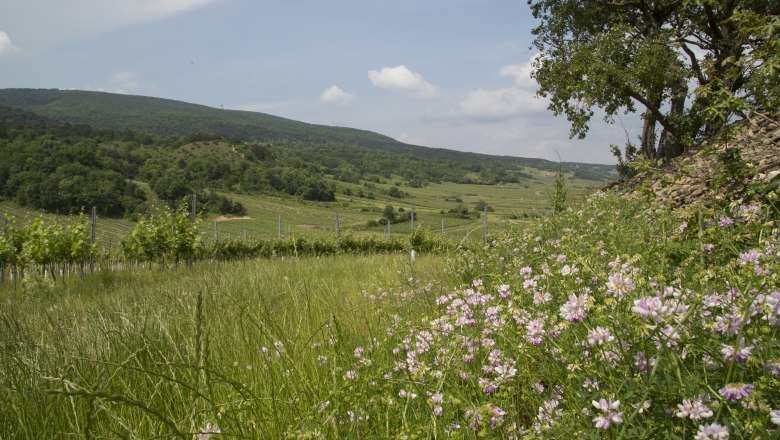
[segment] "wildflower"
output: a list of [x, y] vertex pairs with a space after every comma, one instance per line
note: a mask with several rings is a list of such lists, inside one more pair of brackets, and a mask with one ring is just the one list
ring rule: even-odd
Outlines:
[[482, 392], [485, 394], [490, 394], [494, 392], [498, 389], [498, 385], [494, 382], [493, 382], [488, 379], [484, 378], [480, 378], [478, 381], [480, 387], [482, 387]]
[[583, 387], [588, 390], [591, 391], [599, 390], [600, 388], [600, 383], [597, 379], [586, 378], [584, 382], [583, 383]]
[[650, 368], [654, 366], [656, 362], [654, 358], [648, 359], [644, 351], [638, 351], [634, 356], [634, 366], [638, 371], [643, 372], [649, 372]]
[[560, 316], [570, 322], [574, 323], [582, 320], [587, 316], [586, 312], [588, 297], [587, 293], [583, 293], [579, 298], [576, 294], [569, 295], [567, 302], [560, 307]]
[[598, 401], [591, 401], [594, 407], [602, 412], [601, 416], [596, 417], [592, 420], [595, 424], [596, 428], [601, 429], [608, 429], [613, 424], [623, 424], [622, 414], [624, 413], [615, 411], [619, 408], [620, 400], [616, 401], [606, 400], [602, 398]]
[[213, 434], [221, 434], [219, 427], [215, 424], [213, 427], [209, 421], [205, 428], [197, 434], [197, 440], [209, 440]]
[[719, 390], [719, 394], [725, 399], [729, 401], [733, 401], [740, 400], [745, 397], [747, 397], [750, 393], [754, 391], [754, 387], [752, 384], [734, 383], [729, 383]]
[[700, 425], [696, 434], [694, 437], [695, 440], [713, 440], [728, 439], [729, 435], [727, 428], [717, 423], [711, 423], [713, 424]]
[[718, 224], [719, 226], [724, 227], [728, 227], [734, 225], [734, 220], [728, 216], [722, 215], [719, 219]]
[[492, 411], [491, 423], [491, 427], [494, 428], [504, 422], [504, 415], [506, 414], [504, 410], [503, 410], [499, 407], [493, 407], [491, 413]]
[[769, 416], [770, 414], [770, 419], [772, 423], [776, 425], [780, 425], [780, 410], [771, 410]]
[[438, 405], [434, 407], [433, 411], [435, 416], [440, 417], [442, 416], [443, 412], [443, 407]]
[[663, 322], [663, 315], [667, 309], [663, 304], [661, 298], [657, 297], [644, 297], [634, 301], [634, 305], [631, 309], [631, 311], [640, 315], [644, 318], [648, 318], [653, 320], [656, 322]]
[[682, 404], [678, 404], [677, 406], [679, 410], [676, 414], [677, 417], [684, 418], [688, 417], [692, 420], [697, 421], [702, 419], [711, 417], [713, 413], [711, 409], [702, 403], [701, 399], [696, 399], [692, 401], [684, 399]]
[[738, 335], [741, 329], [742, 318], [739, 314], [733, 313], [720, 316], [715, 318], [716, 325], [715, 326], [715, 331], [727, 335], [733, 336]]
[[769, 371], [771, 375], [776, 376], [780, 376], [780, 359], [773, 359], [768, 362], [763, 367], [764, 371]]
[[526, 327], [527, 331], [527, 341], [533, 345], [537, 345], [541, 344], [544, 333], [544, 326], [543, 322], [539, 319], [535, 319], [528, 323]]
[[725, 344], [722, 345], [721, 353], [724, 357], [725, 360], [730, 361], [734, 360], [739, 363], [743, 363], [747, 361], [752, 355], [753, 345], [747, 346], [744, 345], [744, 337], [740, 341], [739, 346], [737, 347]]
[[579, 270], [576, 266], [572, 266], [566, 265], [561, 269], [561, 275], [566, 276], [576, 274], [580, 271]]
[[757, 250], [753, 249], [746, 252], [741, 253], [737, 261], [741, 265], [745, 265], [757, 263], [761, 255]]
[[352, 380], [356, 378], [357, 377], [357, 373], [353, 370], [348, 370], [345, 375], [346, 379]]
[[512, 293], [510, 289], [510, 286], [506, 284], [499, 285], [498, 292], [502, 299], [503, 298], [505, 299], [509, 297]]
[[640, 403], [634, 404], [631, 404], [633, 408], [638, 410], [638, 413], [642, 414], [643, 412], [647, 410], [651, 407], [652, 401], [650, 400], [646, 400]]
[[612, 273], [608, 278], [607, 287], [607, 292], [618, 299], [622, 298], [624, 294], [628, 293], [634, 290], [633, 280], [625, 276], [623, 272]]
[[547, 292], [542, 292], [536, 291], [538, 292], [535, 292], [533, 301], [536, 305], [549, 303], [552, 299], [551, 293]]
[[534, 423], [534, 430], [538, 433], [551, 429], [555, 423], [557, 418], [559, 418], [564, 412], [558, 407], [560, 403], [560, 398], [555, 397], [550, 400], [544, 401], [542, 406], [539, 407], [536, 419]]
[[441, 404], [443, 401], [443, 394], [441, 393], [436, 393], [432, 395], [432, 402], [436, 404]]
[[610, 342], [614, 340], [614, 336], [611, 334], [610, 330], [599, 326], [594, 329], [588, 332], [587, 339], [589, 346], [601, 345], [606, 342]]

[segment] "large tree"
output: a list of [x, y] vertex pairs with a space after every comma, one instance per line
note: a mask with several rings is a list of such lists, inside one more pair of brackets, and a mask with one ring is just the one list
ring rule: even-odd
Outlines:
[[[532, 13], [539, 23], [533, 30], [534, 44], [541, 52], [535, 63], [534, 76], [540, 85], [538, 95], [550, 99], [549, 109], [557, 115], [564, 114], [571, 123], [571, 136], [584, 137], [596, 109], [602, 109], [608, 122], [620, 112], [641, 112], [644, 124], [637, 152], [645, 157], [669, 159], [678, 156], [698, 137], [715, 131], [734, 118], [746, 117], [747, 111], [777, 111], [779, 91], [780, 37], [780, 1], [769, 0], [528, 0]], [[636, 151], [632, 145], [627, 145], [627, 152]]]

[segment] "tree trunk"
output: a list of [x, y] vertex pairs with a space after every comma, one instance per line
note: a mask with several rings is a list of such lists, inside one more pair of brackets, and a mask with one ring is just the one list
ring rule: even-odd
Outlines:
[[673, 85], [669, 115], [669, 118], [674, 126], [677, 133], [673, 133], [668, 127], [664, 128], [659, 139], [658, 156], [663, 158], [666, 163], [676, 157], [680, 156], [684, 151], [684, 144], [677, 136], [681, 130], [679, 123], [683, 118], [685, 109], [685, 102], [687, 95], [688, 88], [684, 78]]
[[655, 134], [656, 118], [651, 112], [647, 111], [643, 115], [644, 123], [641, 139], [640, 153], [642, 157], [649, 159], [656, 159], [656, 148], [655, 146], [656, 138]]

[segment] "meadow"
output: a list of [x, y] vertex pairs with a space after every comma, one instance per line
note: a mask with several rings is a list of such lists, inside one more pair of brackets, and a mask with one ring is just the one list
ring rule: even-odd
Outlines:
[[389, 255], [292, 258], [195, 265], [194, 269], [107, 272], [62, 284], [30, 277], [19, 291], [2, 290], [0, 321], [0, 424], [3, 438], [352, 438], [778, 438], [780, 419], [780, 301], [778, 211], [771, 198], [755, 197], [752, 201], [714, 200], [712, 206], [670, 211], [638, 196], [599, 193], [561, 213], [508, 229], [485, 249], [458, 250], [449, 255]]

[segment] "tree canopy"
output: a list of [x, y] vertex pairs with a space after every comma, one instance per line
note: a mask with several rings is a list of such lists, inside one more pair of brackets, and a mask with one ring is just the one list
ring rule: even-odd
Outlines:
[[533, 30], [534, 45], [540, 52], [534, 63], [534, 76], [540, 85], [538, 95], [550, 99], [549, 109], [557, 115], [564, 114], [571, 123], [571, 137], [584, 137], [596, 109], [602, 109], [608, 122], [621, 112], [641, 112], [644, 124], [638, 148], [629, 142], [626, 148], [626, 156], [638, 154], [651, 159], [662, 158], [666, 160], [678, 156], [697, 138], [715, 132], [736, 118], [746, 118], [751, 111], [777, 112], [780, 97], [780, 2], [771, 0], [528, 0], [532, 13], [539, 23]]

